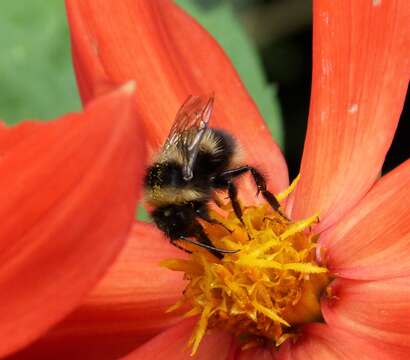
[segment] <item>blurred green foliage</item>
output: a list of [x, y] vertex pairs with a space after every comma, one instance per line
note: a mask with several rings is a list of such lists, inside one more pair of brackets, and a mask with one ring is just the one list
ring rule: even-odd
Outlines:
[[0, 118], [10, 124], [22, 119], [33, 118], [49, 119], [69, 111], [74, 111], [80, 109], [80, 104], [72, 71], [68, 31], [66, 26], [64, 1], [44, 0], [42, 1], [2, 1], [0, 5], [0, 44], [1, 48], [0, 67]]

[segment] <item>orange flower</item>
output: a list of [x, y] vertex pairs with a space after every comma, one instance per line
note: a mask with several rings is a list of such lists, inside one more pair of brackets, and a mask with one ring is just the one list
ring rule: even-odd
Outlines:
[[[300, 172], [301, 179], [286, 206], [292, 219], [302, 219], [319, 212], [322, 221], [313, 229], [319, 236], [318, 258], [335, 279], [320, 300], [324, 322], [299, 326], [300, 335], [296, 342], [286, 341], [278, 351], [263, 347], [242, 351], [232, 336], [221, 330], [213, 329], [204, 339], [195, 358], [201, 359], [385, 359], [404, 359], [409, 357], [410, 277], [410, 161], [406, 162], [390, 173], [378, 179], [383, 162], [396, 128], [409, 80], [410, 38], [410, 3], [406, 0], [347, 0], [343, 1], [315, 0], [314, 9], [313, 85], [308, 130]], [[257, 110], [227, 58], [212, 38], [193, 20], [170, 1], [126, 0], [67, 0], [75, 69], [83, 101], [87, 103], [105, 90], [108, 84], [135, 79], [138, 90], [136, 119], [144, 125], [147, 144], [152, 154], [163, 142], [177, 109], [188, 95], [215, 92], [216, 99], [213, 125], [226, 129], [236, 136], [246, 152], [245, 161], [259, 166], [269, 175], [269, 189], [277, 193], [289, 186], [286, 164]], [[19, 354], [21, 358], [68, 358], [111, 359], [130, 353], [126, 359], [190, 359], [186, 346], [195, 322], [188, 320], [181, 321], [177, 314], [164, 314], [165, 309], [177, 301], [185, 285], [178, 275], [158, 266], [159, 260], [184, 255], [170, 246], [159, 231], [149, 224], [136, 223], [122, 254], [77, 310], [30, 348]], [[240, 192], [250, 199], [254, 196], [254, 185], [245, 183]]]

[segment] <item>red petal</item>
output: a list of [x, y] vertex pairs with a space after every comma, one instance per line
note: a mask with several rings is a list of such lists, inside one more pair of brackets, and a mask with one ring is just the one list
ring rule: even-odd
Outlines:
[[81, 358], [88, 359], [117, 359], [134, 349], [144, 341], [180, 320], [177, 312], [166, 314], [166, 310], [180, 298], [185, 284], [180, 273], [174, 272], [159, 266], [159, 262], [164, 259], [181, 257], [182, 252], [170, 244], [159, 231], [149, 224], [143, 223], [136, 223], [124, 248], [116, 261], [96, 287], [79, 308], [38, 342], [20, 354], [19, 359], [25, 359], [40, 358], [44, 360], [49, 359]]
[[18, 126], [8, 127], [5, 124], [1, 123], [0, 130], [0, 154], [3, 156], [12, 150], [30, 137], [34, 135], [37, 131], [44, 128], [43, 122], [26, 121], [19, 124]]
[[337, 276], [359, 279], [368, 280], [410, 275], [410, 159], [393, 171], [382, 178], [356, 207], [338, 224], [322, 234], [320, 238], [320, 244], [324, 247], [327, 266]]
[[304, 327], [301, 336], [294, 345], [290, 340], [283, 345], [275, 358], [277, 360], [374, 360], [402, 360], [408, 358], [409, 353], [406, 349], [389, 345], [373, 340], [360, 337], [348, 331], [347, 332], [325, 324], [311, 324]]
[[[106, 316], [112, 311], [112, 324], [121, 322], [128, 331], [132, 328], [135, 335], [142, 336], [153, 336], [175, 321], [176, 313], [166, 314], [166, 310], [178, 300], [181, 296], [186, 284], [182, 274], [160, 266], [160, 262], [165, 259], [185, 257], [183, 252], [170, 244], [169, 240], [155, 227], [150, 224], [139, 222], [134, 225], [126, 246], [118, 259], [101, 281], [88, 297], [77, 313], [79, 319], [84, 315], [83, 320], [90, 321], [87, 314], [90, 309], [96, 317], [100, 311], [101, 321], [107, 329], [111, 327]], [[101, 322], [97, 327], [101, 329]], [[74, 313], [73, 319], [77, 318]]]
[[[178, 109], [189, 94], [204, 94], [215, 92], [216, 100], [212, 125], [223, 128], [233, 133], [246, 150], [245, 161], [261, 166], [270, 176], [270, 186], [273, 191], [283, 190], [288, 184], [286, 164], [278, 147], [274, 142], [254, 103], [246, 91], [231, 63], [218, 45], [207, 32], [179, 8], [169, 1], [125, 0], [121, 1], [93, 0], [78, 1], [74, 0], [66, 0], [70, 26], [74, 59], [79, 84], [84, 101], [88, 101], [94, 87], [107, 79], [114, 82], [121, 82], [128, 79], [136, 79], [140, 92], [138, 100], [138, 109], [147, 128], [148, 141], [151, 148], [156, 149], [163, 142]], [[252, 185], [252, 195], [256, 191]]]
[[293, 217], [298, 218], [309, 216], [319, 210], [324, 221], [318, 226], [323, 229], [334, 223], [353, 206], [370, 188], [379, 174], [387, 151], [391, 143], [403, 105], [409, 80], [410, 38], [409, 24], [410, 12], [410, 4], [409, 0], [368, 1], [346, 0], [342, 1], [318, 0], [314, 2], [313, 79], [310, 111], [307, 135], [301, 168], [301, 178], [296, 194], [296, 199], [293, 209]]
[[397, 278], [388, 280], [367, 282], [342, 279], [336, 280], [332, 287], [332, 297], [324, 299], [322, 305], [322, 313], [327, 323], [331, 326], [343, 329], [352, 334], [363, 336], [379, 343], [403, 347], [408, 353], [406, 358], [410, 357], [410, 346], [409, 342], [410, 334], [410, 278]]
[[[190, 319], [167, 330], [142, 346], [130, 355], [124, 358], [124, 360], [173, 360], [191, 360], [190, 350], [187, 346], [188, 341], [192, 333], [195, 321]], [[193, 359], [197, 360], [224, 360], [227, 358], [232, 340], [231, 336], [220, 330], [214, 329], [209, 331], [201, 343], [198, 352]]]
[[[122, 247], [132, 221], [139, 192], [144, 150], [138, 136], [139, 130], [137, 126], [133, 94], [129, 85], [90, 104], [83, 114], [69, 114], [54, 122], [24, 124], [1, 131], [0, 144], [1, 153], [0, 166], [0, 217], [0, 306], [2, 310], [0, 317], [0, 356], [6, 355], [28, 344], [71, 311], [96, 283]], [[18, 140], [15, 145], [8, 142], [7, 133], [13, 138]]]

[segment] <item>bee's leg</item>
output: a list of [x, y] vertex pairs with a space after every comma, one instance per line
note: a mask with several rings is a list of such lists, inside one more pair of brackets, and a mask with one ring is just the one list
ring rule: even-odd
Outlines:
[[264, 198], [272, 208], [274, 210], [278, 212], [282, 215], [283, 215], [280, 210], [280, 204], [278, 200], [276, 198], [274, 194], [273, 194], [269, 191], [267, 189], [266, 181], [264, 177], [259, 171], [252, 167], [249, 167], [249, 169], [257, 187], [257, 196], [260, 192]]
[[[231, 178], [228, 183], [228, 193], [230, 201], [231, 201], [232, 207], [234, 211], [236, 216], [245, 227], [246, 227], [245, 223], [244, 223], [242, 215], [243, 215], [241, 207], [238, 198], [238, 192], [236, 187], [234, 183]], [[247, 232], [247, 236], [249, 240], [251, 240], [251, 236], [250, 236], [249, 232]]]
[[247, 171], [243, 171], [239, 174], [234, 173], [232, 176], [232, 170], [227, 170], [216, 176], [211, 179], [214, 187], [217, 188], [227, 189], [229, 198], [231, 202], [232, 207], [237, 218], [243, 223], [242, 216], [242, 210], [238, 198], [238, 192], [236, 187], [233, 182], [233, 178], [240, 175]]
[[223, 259], [224, 254], [233, 254], [238, 252], [240, 250], [230, 250], [217, 248], [211, 245], [205, 244], [204, 244], [201, 239], [201, 242], [196, 241], [185, 237], [181, 237], [181, 238], [177, 240], [185, 241], [192, 244], [206, 249], [215, 256], [219, 259]]
[[280, 204], [274, 195], [268, 189], [267, 191], [266, 181], [263, 175], [256, 169], [250, 166], [246, 165], [235, 169], [230, 169], [223, 172], [218, 176], [232, 179], [241, 175], [247, 172], [250, 172], [252, 176], [257, 187], [257, 194], [262, 193], [263, 197], [268, 203], [271, 207], [274, 210], [284, 217], [287, 217], [281, 212], [280, 208]]
[[242, 215], [242, 211], [238, 198], [238, 192], [236, 187], [232, 180], [228, 180], [228, 195], [232, 205], [232, 207], [234, 211], [237, 218], [243, 223]]
[[212, 254], [216, 256], [217, 258], [222, 259], [224, 254], [232, 254], [237, 252], [240, 250], [230, 250], [218, 248], [214, 246], [203, 229], [199, 222], [195, 222], [192, 230], [193, 234], [191, 234], [199, 240], [197, 241], [193, 240], [181, 235], [179, 239], [209, 250]]
[[175, 242], [179, 239], [171, 239], [171, 244], [181, 250], [182, 250], [187, 253], [192, 254], [192, 251], [191, 251], [187, 249], [186, 249]]
[[197, 216], [201, 219], [211, 224], [214, 224], [222, 226], [225, 229], [229, 232], [232, 233], [232, 231], [219, 221], [210, 217], [208, 210], [206, 206], [202, 206], [198, 208], [197, 207], [196, 212]]

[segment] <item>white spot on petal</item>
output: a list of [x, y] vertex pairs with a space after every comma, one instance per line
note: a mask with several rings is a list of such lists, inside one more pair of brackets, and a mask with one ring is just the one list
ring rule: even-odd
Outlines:
[[320, 15], [325, 23], [328, 24], [329, 24], [329, 13], [325, 11], [324, 11], [320, 13]]
[[359, 108], [358, 104], [355, 103], [355, 104], [350, 105], [349, 109], [348, 107], [348, 112], [351, 114], [353, 114], [357, 112], [358, 110], [358, 106]]
[[328, 112], [326, 111], [321, 111], [320, 114], [320, 122], [323, 123], [327, 121], [328, 119]]
[[329, 76], [331, 71], [332, 71], [332, 65], [329, 59], [322, 57], [321, 61], [322, 73], [323, 75], [328, 76]]
[[372, 0], [373, 7], [374, 6], [380, 6], [382, 1], [383, 0]]
[[99, 47], [98, 42], [94, 37], [90, 35], [88, 38], [89, 44], [91, 49], [98, 58], [99, 56]]

